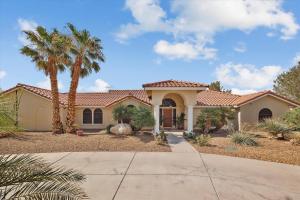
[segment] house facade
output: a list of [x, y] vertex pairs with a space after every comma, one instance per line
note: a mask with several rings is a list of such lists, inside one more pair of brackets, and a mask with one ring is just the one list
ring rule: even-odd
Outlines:
[[[300, 106], [299, 103], [278, 95], [271, 91], [263, 91], [247, 95], [236, 95], [228, 93], [208, 90], [208, 84], [193, 82], [170, 80], [162, 81], [144, 84], [143, 89], [137, 90], [111, 90], [105, 93], [100, 92], [88, 93], [78, 93], [76, 99], [76, 125], [83, 129], [102, 129], [111, 124], [117, 124], [112, 115], [113, 109], [121, 104], [127, 106], [140, 106], [148, 108], [152, 110], [155, 120], [155, 132], [158, 132], [161, 128], [168, 129], [176, 129], [176, 119], [179, 115], [184, 114], [186, 119], [183, 126], [184, 130], [191, 131], [196, 128], [196, 120], [200, 113], [201, 109], [215, 107], [229, 107], [235, 110], [237, 116], [233, 122], [236, 129], [241, 129], [243, 124], [255, 124], [265, 118], [278, 118], [291, 109]], [[29, 131], [51, 131], [52, 115], [51, 91], [24, 84], [18, 84], [18, 85], [3, 92], [4, 96], [12, 99], [12, 102], [18, 102], [18, 110], [17, 117], [19, 126]], [[61, 116], [64, 121], [67, 111], [67, 93], [60, 93]]]

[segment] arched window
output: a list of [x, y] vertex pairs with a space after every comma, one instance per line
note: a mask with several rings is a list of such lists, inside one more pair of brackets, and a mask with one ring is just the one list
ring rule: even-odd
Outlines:
[[87, 108], [83, 110], [83, 124], [91, 124], [92, 122], [92, 111], [89, 109]]
[[101, 109], [99, 108], [98, 108], [94, 110], [94, 124], [102, 124], [103, 122], [103, 113]]
[[272, 111], [271, 110], [267, 108], [264, 108], [260, 110], [259, 115], [259, 120], [260, 122], [263, 121], [268, 118], [272, 118]]
[[176, 105], [175, 101], [169, 98], [164, 98], [166, 99], [163, 99], [162, 103], [162, 107], [176, 107]]

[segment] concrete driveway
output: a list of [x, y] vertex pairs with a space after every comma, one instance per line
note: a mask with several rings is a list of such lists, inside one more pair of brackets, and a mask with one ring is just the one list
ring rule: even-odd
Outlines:
[[240, 200], [245, 199], [253, 200], [266, 199], [291, 200], [300, 199], [300, 167], [290, 165], [247, 159], [198, 153], [194, 152], [167, 152], [163, 153], [139, 152], [83, 152], [79, 153], [62, 153], [38, 154], [46, 159], [57, 164], [77, 169], [81, 171], [87, 175], [88, 179], [84, 186], [90, 198], [97, 200], [110, 200], [108, 199], [128, 200], [169, 199], [176, 200], [189, 199], [187, 200], [216, 199]]

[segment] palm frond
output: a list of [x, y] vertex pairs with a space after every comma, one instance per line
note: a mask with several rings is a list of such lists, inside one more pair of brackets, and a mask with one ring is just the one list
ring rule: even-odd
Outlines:
[[81, 189], [78, 184], [85, 180], [85, 176], [79, 172], [75, 170], [66, 169], [61, 167], [57, 167], [48, 163], [41, 159], [41, 158], [29, 155], [12, 155], [8, 156], [0, 156], [0, 194], [5, 197], [10, 197], [10, 199], [82, 199], [86, 198], [86, 194]]

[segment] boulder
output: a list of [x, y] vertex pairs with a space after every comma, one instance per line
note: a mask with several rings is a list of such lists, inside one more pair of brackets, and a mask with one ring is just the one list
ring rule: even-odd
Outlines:
[[110, 128], [110, 132], [116, 134], [120, 134], [124, 135], [126, 134], [130, 134], [132, 133], [132, 129], [130, 125], [129, 124], [121, 123], [122, 124], [118, 124]]

